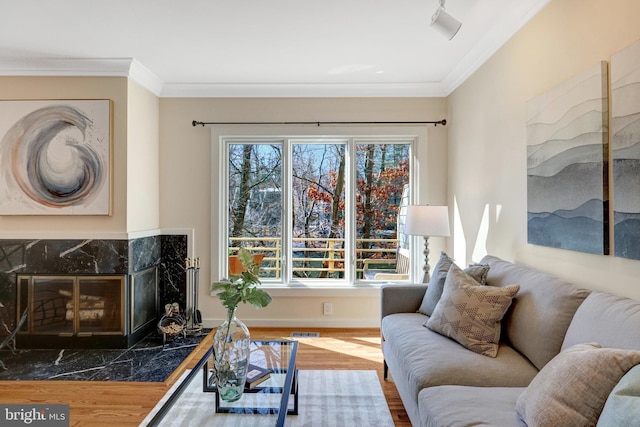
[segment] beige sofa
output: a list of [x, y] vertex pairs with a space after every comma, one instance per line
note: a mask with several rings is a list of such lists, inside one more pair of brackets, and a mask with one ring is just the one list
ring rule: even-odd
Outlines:
[[[640, 302], [600, 292], [590, 292], [537, 270], [514, 264], [488, 255], [480, 263], [490, 265], [485, 285], [496, 287], [518, 284], [520, 288], [503, 319], [497, 357], [491, 357], [471, 351], [454, 340], [424, 326], [429, 317], [418, 312], [428, 285], [384, 285], [381, 290], [381, 321], [382, 349], [385, 361], [385, 378], [389, 370], [413, 426], [525, 426], [521, 413], [528, 407], [533, 409], [541, 389], [546, 395], [554, 395], [543, 388], [562, 376], [549, 371], [556, 366], [559, 370], [566, 358], [573, 357], [574, 345], [594, 342], [608, 348], [640, 350]], [[620, 411], [620, 404], [606, 390], [609, 397], [600, 417], [602, 425], [621, 425], [625, 417], [640, 416], [628, 410]], [[626, 368], [627, 393], [640, 395], [640, 368]], [[636, 408], [640, 408], [640, 397], [635, 397]], [[556, 389], [563, 390], [563, 383]]]

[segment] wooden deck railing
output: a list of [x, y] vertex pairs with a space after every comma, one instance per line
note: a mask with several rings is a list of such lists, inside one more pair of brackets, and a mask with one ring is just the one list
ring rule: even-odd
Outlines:
[[[345, 269], [344, 239], [308, 238], [293, 238], [293, 246], [292, 269], [295, 276], [300, 277], [343, 277]], [[230, 254], [235, 254], [241, 246], [253, 253], [264, 253], [265, 257], [262, 263], [261, 276], [265, 278], [273, 278], [280, 279], [282, 272], [282, 247], [280, 238], [262, 237], [235, 237], [230, 239], [233, 245], [229, 250]], [[398, 239], [356, 239], [356, 270], [357, 278], [361, 277], [363, 263], [364, 259], [373, 258], [395, 259]]]

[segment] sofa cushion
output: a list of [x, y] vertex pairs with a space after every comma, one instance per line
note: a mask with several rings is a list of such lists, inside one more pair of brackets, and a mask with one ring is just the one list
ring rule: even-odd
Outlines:
[[439, 259], [431, 273], [429, 284], [424, 296], [418, 312], [428, 316], [432, 315], [434, 309], [442, 294], [444, 285], [449, 268], [453, 263], [453, 259], [451, 258], [443, 251], [441, 254]]
[[540, 271], [507, 262], [493, 256], [485, 256], [480, 263], [491, 265], [486, 283], [491, 286], [504, 286], [516, 283], [520, 285], [520, 290], [513, 302], [503, 321], [503, 335], [517, 351], [523, 354], [539, 369], [560, 352], [565, 334], [576, 310], [587, 296], [590, 291], [580, 289], [566, 282]]
[[470, 350], [493, 358], [497, 355], [500, 332], [501, 321], [505, 313], [511, 304], [512, 300], [519, 290], [519, 286], [515, 284], [500, 288], [479, 285], [475, 280], [456, 265], [452, 264], [447, 275], [442, 295], [432, 315], [425, 324], [431, 330], [452, 338]]
[[640, 350], [640, 302], [631, 299], [600, 292], [592, 292], [578, 309], [567, 331], [562, 348], [564, 349], [579, 343], [596, 342], [605, 347], [622, 348]]
[[608, 397], [603, 410], [598, 420], [597, 427], [609, 427], [632, 426], [640, 420], [640, 364], [627, 372], [614, 388]]
[[515, 407], [517, 399], [525, 388], [521, 387], [480, 387], [458, 386], [439, 386], [423, 389], [420, 393], [418, 399], [421, 425], [425, 427], [440, 427], [444, 426], [453, 427], [496, 426], [505, 427], [526, 427], [517, 415]]
[[409, 394], [416, 399], [420, 390], [426, 387], [442, 385], [452, 385], [526, 387], [538, 371], [527, 359], [502, 342], [496, 358], [490, 358], [468, 350], [452, 340], [422, 326], [428, 317], [418, 313], [398, 313], [385, 316], [382, 320], [381, 327], [382, 334], [385, 338], [383, 345], [383, 351], [397, 383], [408, 383]]
[[578, 344], [562, 351], [543, 368], [517, 400], [516, 409], [518, 414], [528, 426], [595, 426], [609, 394], [625, 373], [640, 362], [640, 351], [608, 348], [601, 348], [596, 344]]

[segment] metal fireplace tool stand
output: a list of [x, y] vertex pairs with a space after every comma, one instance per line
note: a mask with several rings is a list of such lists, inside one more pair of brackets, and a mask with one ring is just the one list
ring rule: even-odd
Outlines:
[[165, 313], [158, 323], [158, 332], [163, 336], [163, 347], [167, 342], [168, 338], [174, 338], [178, 336], [186, 337], [188, 335], [195, 336], [202, 333], [202, 318], [200, 310], [198, 308], [198, 290], [200, 263], [199, 258], [185, 258], [186, 292], [186, 309], [181, 311], [178, 303], [166, 304], [165, 309]]
[[187, 323], [186, 328], [186, 333], [189, 335], [195, 335], [202, 332], [202, 318], [200, 310], [198, 308], [198, 295], [199, 283], [200, 257], [195, 258], [186, 258], [185, 263], [187, 299], [186, 318]]

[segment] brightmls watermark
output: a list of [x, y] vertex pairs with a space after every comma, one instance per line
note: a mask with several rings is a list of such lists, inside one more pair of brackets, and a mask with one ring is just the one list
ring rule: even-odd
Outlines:
[[26, 425], [42, 427], [69, 427], [70, 423], [69, 418], [69, 404], [0, 404], [0, 426], [21, 426]]

